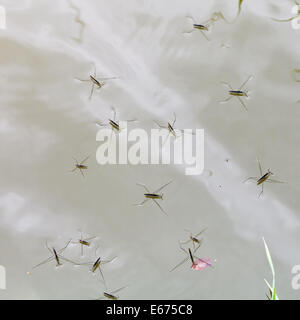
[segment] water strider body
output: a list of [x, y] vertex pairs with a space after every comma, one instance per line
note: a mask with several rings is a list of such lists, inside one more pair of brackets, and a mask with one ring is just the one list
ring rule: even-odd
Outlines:
[[264, 190], [264, 183], [268, 182], [269, 183], [284, 183], [284, 182], [276, 180], [269, 178], [273, 175], [274, 175], [270, 170], [270, 168], [264, 175], [262, 169], [259, 159], [257, 159], [258, 163], [260, 176], [258, 177], [250, 177], [243, 181], [245, 182], [250, 180], [254, 180], [255, 181], [257, 186], [261, 185], [261, 191], [258, 197], [259, 197], [263, 194]]
[[227, 99], [220, 101], [220, 103], [224, 103], [228, 102], [231, 98], [235, 97], [239, 100], [241, 104], [245, 109], [247, 111], [248, 111], [246, 106], [244, 102], [241, 98], [244, 97], [248, 97], [248, 91], [241, 90], [246, 84], [249, 80], [253, 78], [253, 77], [251, 74], [246, 80], [240, 87], [239, 89], [235, 90], [233, 89], [229, 83], [225, 82], [220, 82], [225, 85], [229, 88], [228, 94], [229, 92], [229, 96]]
[[143, 195], [147, 198], [152, 199], [159, 199], [163, 200], [163, 196], [162, 194], [146, 193]]
[[118, 123], [117, 123], [113, 120], [109, 119], [109, 122], [110, 126], [118, 131], [120, 131], [120, 127]]
[[127, 287], [125, 286], [122, 287], [116, 290], [109, 292], [103, 292], [103, 297], [98, 298], [97, 300], [101, 300], [106, 298], [110, 300], [118, 300], [119, 298], [120, 297], [115, 294], [118, 292], [119, 292], [125, 288]]
[[168, 185], [172, 182], [172, 180], [167, 183], [153, 192], [150, 192], [146, 185], [139, 183], [137, 183], [137, 185], [142, 186], [146, 191], [146, 193], [144, 193], [145, 200], [138, 204], [135, 204], [135, 206], [143, 206], [149, 199], [153, 200], [163, 213], [167, 215], [167, 214], [161, 206], [157, 201], [158, 200], [163, 200], [163, 194], [159, 193], [162, 190]]
[[73, 158], [75, 161], [75, 165], [74, 169], [71, 170], [71, 172], [73, 172], [77, 170], [77, 169], [80, 170], [80, 171], [83, 177], [84, 175], [83, 170], [87, 170], [88, 168], [89, 167], [83, 164], [87, 161], [87, 160], [89, 157], [88, 155], [84, 160], [79, 163], [78, 162], [75, 158]]
[[195, 24], [194, 22], [193, 27], [195, 29], [208, 31], [208, 27], [204, 25], [200, 24]]

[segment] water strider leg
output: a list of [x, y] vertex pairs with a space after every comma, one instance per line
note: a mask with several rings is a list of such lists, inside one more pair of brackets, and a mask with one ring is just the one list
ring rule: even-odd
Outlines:
[[257, 158], [258, 165], [260, 174], [261, 177], [263, 175], [262, 170], [262, 168], [259, 158]]
[[91, 100], [93, 93], [95, 85], [93, 82], [92, 85], [91, 91], [89, 96], [89, 100]]
[[202, 34], [207, 41], [211, 41], [210, 40], [206, 35], [204, 31], [200, 30]]
[[247, 112], [248, 110], [245, 104], [241, 98], [239, 97], [237, 97], [240, 102], [245, 109]]
[[177, 120], [176, 115], [174, 111], [173, 115], [174, 113], [174, 119], [172, 125], [173, 129], [176, 122], [176, 118]]
[[231, 94], [229, 97], [223, 100], [219, 101], [219, 103], [225, 103], [232, 99], [233, 97]]
[[152, 199], [155, 203], [166, 216], [167, 214], [158, 202], [154, 199]]
[[252, 180], [256, 181], [260, 178], [256, 177], [250, 177], [246, 179], [242, 182], [244, 183], [250, 180]]
[[286, 183], [283, 181], [281, 181], [273, 179], [268, 179], [264, 182], [275, 183]]
[[173, 182], [173, 180], [170, 180], [170, 181], [162, 186], [153, 192], [156, 193], [160, 191], [165, 188], [165, 187]]
[[242, 91], [241, 90], [246, 84], [249, 80], [253, 78], [253, 77], [251, 74], [242, 84], [238, 90], [238, 91]]
[[233, 89], [229, 83], [227, 82], [221, 81], [221, 85], [222, 84], [226, 86], [231, 90], [233, 91]]
[[135, 183], [138, 185], [142, 187], [149, 193], [150, 193], [149, 189], [147, 188], [145, 184], [139, 183]]

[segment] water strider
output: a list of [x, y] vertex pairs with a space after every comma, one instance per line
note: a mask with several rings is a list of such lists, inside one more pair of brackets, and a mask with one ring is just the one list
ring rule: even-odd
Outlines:
[[269, 168], [267, 172], [263, 174], [262, 168], [260, 162], [257, 158], [259, 170], [260, 176], [261, 177], [250, 177], [243, 181], [245, 182], [251, 180], [257, 181], [256, 182], [257, 186], [261, 185], [261, 191], [258, 197], [259, 197], [263, 194], [264, 190], [264, 184], [265, 182], [272, 183], [284, 183], [284, 182], [276, 180], [269, 178], [273, 175], [274, 175]]
[[74, 242], [70, 242], [74, 244], [79, 244], [81, 248], [81, 256], [83, 256], [83, 248], [84, 246], [89, 247], [91, 243], [91, 240], [95, 239], [97, 237], [95, 236], [87, 238], [83, 238], [82, 232], [80, 230], [80, 239], [77, 240], [79, 241]]
[[189, 260], [191, 260], [192, 265], [191, 266], [192, 269], [197, 270], [202, 270], [209, 266], [210, 267], [212, 267], [212, 263], [211, 263], [210, 259], [205, 259], [196, 257], [195, 255], [196, 251], [200, 248], [201, 244], [201, 242], [192, 252], [190, 248], [188, 248], [188, 251], [186, 250], [180, 245], [180, 249], [188, 256], [169, 271], [171, 272], [173, 271], [183, 264]]
[[225, 85], [229, 88], [229, 97], [226, 99], [219, 102], [221, 103], [225, 103], [227, 102], [234, 97], [238, 97], [237, 98], [245, 109], [247, 111], [248, 111], [246, 106], [242, 99], [240, 98], [244, 97], [248, 97], [248, 91], [243, 91], [242, 88], [246, 85], [249, 80], [253, 78], [253, 77], [251, 74], [246, 80], [237, 90], [234, 90], [229, 83], [225, 82], [220, 82]]
[[227, 22], [227, 21], [221, 12], [214, 12], [210, 19], [207, 20], [201, 24], [197, 23], [196, 23], [195, 19], [191, 16], [187, 16], [185, 17], [191, 20], [192, 20], [192, 28], [190, 31], [184, 32], [182, 33], [187, 34], [189, 34], [193, 32], [194, 31], [200, 31], [206, 40], [210, 41], [211, 40], [207, 37], [206, 33], [210, 31], [210, 29], [214, 23], [221, 19]]
[[92, 82], [91, 92], [90, 93], [89, 100], [91, 99], [94, 91], [94, 88], [100, 89], [105, 85], [105, 81], [108, 80], [117, 79], [117, 77], [111, 77], [101, 78], [97, 78], [96, 69], [95, 67], [94, 74], [89, 76], [89, 79], [84, 79], [74, 78], [76, 79], [83, 82]]
[[115, 294], [119, 292], [128, 286], [124, 286], [120, 288], [113, 291], [107, 292], [103, 292], [103, 297], [98, 298], [97, 300], [101, 300], [106, 298], [110, 300], [118, 300], [119, 298], [119, 296], [115, 296], [117, 295]]
[[200, 31], [206, 40], [210, 41], [210, 40], [205, 33], [209, 31], [209, 25], [207, 24], [209, 20], [201, 24], [196, 23], [195, 19], [194, 18], [190, 16], [186, 16], [186, 18], [191, 19], [193, 23], [192, 28], [190, 31], [184, 32], [182, 33], [187, 34], [191, 33], [196, 30]]
[[57, 250], [53, 247], [51, 250], [48, 246], [47, 240], [46, 243], [46, 247], [50, 253], [51, 255], [50, 257], [38, 264], [33, 267], [33, 269], [42, 265], [46, 263], [50, 262], [54, 260], [56, 261], [56, 265], [57, 267], [62, 265], [61, 260], [75, 264], [77, 264], [70, 260], [65, 258], [61, 255], [63, 251], [67, 248], [71, 241], [71, 239], [66, 245], [66, 246], [59, 250]]
[[202, 234], [205, 230], [206, 232], [207, 228], [205, 228], [195, 235], [194, 235], [188, 230], [184, 230], [190, 233], [189, 238], [187, 241], [181, 242], [179, 243], [183, 244], [187, 244], [191, 242], [192, 242], [193, 246], [193, 249], [195, 249], [195, 244], [196, 244], [200, 245], [201, 243], [201, 239], [198, 238], [200, 234]]
[[[112, 119], [108, 119], [108, 123], [106, 124], [103, 123], [98, 121], [96, 122], [95, 122], [98, 126], [103, 127], [110, 127], [112, 129], [112, 133], [114, 131], [118, 132], [118, 133], [122, 131], [122, 128], [120, 126], [119, 121], [116, 120], [116, 111], [114, 107], [113, 106], [111, 107], [113, 115]], [[138, 120], [136, 119], [132, 119], [128, 120], [122, 120], [125, 122], [134, 122]]]
[[74, 169], [73, 169], [69, 172], [73, 172], [77, 170], [77, 169], [80, 170], [81, 173], [84, 178], [84, 175], [83, 170], [87, 170], [89, 168], [85, 165], [84, 164], [90, 156], [87, 156], [86, 158], [79, 163], [78, 162], [75, 158], [73, 158], [75, 161], [76, 162], [75, 165]]
[[[184, 130], [175, 128], [174, 126], [176, 122], [177, 118], [175, 112], [172, 114], [174, 115], [174, 119], [172, 123], [169, 122], [168, 121], [166, 126], [162, 125], [156, 121], [154, 119], [154, 121], [158, 127], [160, 127], [162, 129], [166, 129], [168, 130], [168, 134], [165, 140], [162, 145], [164, 146], [164, 145], [168, 139], [171, 134], [175, 139], [178, 137], [176, 131], [180, 131], [182, 135], [184, 132]], [[195, 133], [193, 132], [190, 134], [194, 135]]]
[[170, 181], [159, 188], [153, 192], [150, 192], [146, 185], [139, 183], [137, 183], [137, 185], [142, 186], [146, 191], [145, 195], [144, 193], [145, 200], [138, 204], [135, 204], [135, 206], [142, 206], [149, 200], [153, 200], [153, 201], [160, 209], [163, 213], [167, 215], [167, 214], [161, 206], [157, 201], [158, 200], [163, 200], [163, 194], [158, 193], [162, 190], [172, 182], [172, 180]]
[[[75, 265], [86, 265], [91, 267], [90, 271], [93, 273], [95, 273], [98, 269], [103, 281], [106, 287], [105, 279], [102, 271], [101, 268], [102, 265], [112, 262], [112, 261], [117, 258], [115, 256], [114, 258], [107, 260], [101, 258], [103, 257], [99, 256], [98, 257], [95, 261], [92, 262], [78, 263]], [[95, 252], [96, 253], [98, 248], [97, 248]]]

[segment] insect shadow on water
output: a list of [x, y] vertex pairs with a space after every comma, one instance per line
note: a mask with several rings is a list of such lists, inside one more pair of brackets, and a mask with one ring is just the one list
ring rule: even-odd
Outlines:
[[[112, 257], [114, 258], [108, 260], [104, 259], [103, 260], [101, 256], [98, 256], [96, 260], [92, 262], [78, 263], [75, 264], [78, 265], [82, 265], [91, 267], [90, 271], [93, 273], [94, 273], [98, 270], [105, 286], [106, 288], [106, 284], [104, 276], [102, 271], [101, 268], [102, 265], [109, 263], [116, 259], [116, 257]], [[97, 254], [97, 250], [100, 248], [96, 248], [95, 253], [96, 254]]]
[[[110, 139], [111, 142], [111, 137], [113, 132], [119, 133], [124, 129], [120, 127], [119, 121], [116, 120], [116, 113], [117, 115], [116, 109], [112, 106], [111, 108], [113, 115], [112, 119], [108, 119], [108, 123], [106, 124], [99, 121], [94, 122], [99, 126], [102, 127], [108, 127], [112, 129]], [[125, 122], [135, 122], [138, 120], [136, 119], [132, 119], [128, 120], [122, 120]]]
[[97, 237], [95, 236], [87, 238], [83, 238], [83, 235], [81, 231], [79, 231], [80, 233], [80, 239], [78, 239], [78, 240], [74, 242], [75, 241], [70, 242], [73, 244], [79, 244], [81, 248], [81, 256], [83, 256], [83, 250], [84, 246], [87, 247], [89, 247], [91, 244], [91, 240], [95, 239]]
[[72, 263], [72, 264], [76, 264], [76, 263], [62, 256], [63, 251], [67, 248], [71, 241], [70, 239], [67, 244], [62, 248], [58, 250], [57, 250], [53, 247], [50, 249], [46, 240], [46, 247], [50, 253], [51, 255], [50, 257], [38, 264], [33, 267], [33, 269], [38, 267], [42, 265], [50, 262], [55, 260], [56, 262], [56, 266], [58, 267], [62, 265], [61, 260]]
[[269, 168], [266, 173], [263, 174], [262, 168], [260, 162], [258, 158], [257, 159], [259, 169], [260, 177], [250, 177], [245, 180], [244, 179], [244, 183], [250, 180], [254, 180], [256, 182], [257, 186], [261, 185], [261, 192], [260, 192], [258, 197], [259, 197], [263, 194], [264, 190], [264, 183], [285, 183], [282, 181], [275, 180], [270, 178], [270, 177], [275, 174], [271, 172]]
[[248, 97], [248, 91], [243, 91], [242, 89], [248, 82], [250, 80], [254, 77], [252, 76], [253, 75], [249, 76], [237, 90], [234, 90], [230, 84], [226, 82], [221, 82], [221, 83], [229, 88], [229, 97], [224, 100], [218, 102], [223, 103], [225, 103], [232, 99], [234, 97], [235, 97], [239, 100], [241, 104], [245, 109], [247, 112], [248, 110], [243, 100], [242, 101], [242, 97]]
[[295, 68], [293, 71], [293, 75], [294, 79], [296, 82], [300, 82], [300, 79], [298, 78], [297, 78], [296, 74], [300, 74], [300, 69]]
[[202, 270], [206, 268], [207, 267], [213, 267], [211, 262], [210, 259], [205, 259], [195, 256], [196, 251], [199, 249], [202, 243], [200, 241], [200, 243], [192, 252], [190, 248], [187, 249], [189, 250], [185, 250], [180, 244], [180, 249], [188, 256], [169, 271], [171, 272], [178, 268], [178, 267], [182, 265], [189, 260], [191, 260], [192, 265], [191, 266], [192, 269], [197, 270]]
[[136, 184], [142, 187], [146, 190], [146, 193], [144, 195], [145, 199], [140, 203], [136, 204], [133, 205], [135, 206], [143, 206], [147, 201], [152, 200], [166, 216], [167, 214], [158, 202], [157, 200], [163, 200], [163, 194], [158, 193], [162, 190], [171, 183], [172, 183], [173, 180], [172, 180], [170, 181], [159, 188], [153, 192], [150, 192], [146, 185], [144, 184], [138, 183]]
[[106, 82], [104, 81], [109, 80], [117, 79], [117, 77], [111, 77], [97, 78], [96, 68], [95, 67], [94, 74], [89, 76], [89, 79], [84, 79], [74, 78], [82, 82], [92, 82], [92, 84], [91, 91], [89, 96], [89, 100], [91, 100], [94, 90], [95, 86], [97, 89], [101, 89], [104, 86]]
[[[293, 71], [293, 77], [296, 82], [300, 82], [300, 80], [297, 76], [299, 73], [300, 75], [300, 69], [295, 68]], [[300, 100], [298, 100], [297, 103], [300, 103]]]
[[[172, 114], [174, 115], [174, 119], [172, 123], [168, 122], [166, 126], [162, 125], [155, 120], [154, 121], [157, 126], [162, 129], [166, 129], [168, 130], [168, 134], [162, 145], [163, 147], [164, 145], [168, 139], [171, 134], [176, 140], [178, 136], [177, 134], [178, 133], [180, 132], [181, 133], [180, 137], [184, 132], [184, 130], [175, 128], [174, 126], [176, 122], [177, 118], [175, 112]], [[190, 134], [195, 135], [195, 133], [193, 132]], [[188, 133], [190, 133], [189, 131]], [[176, 132], [177, 130], [177, 133]]]
[[201, 243], [201, 239], [198, 239], [199, 235], [200, 235], [208, 229], [206, 228], [204, 228], [204, 229], [200, 231], [200, 232], [195, 235], [194, 235], [189, 231], [191, 230], [184, 230], [190, 233], [189, 238], [187, 241], [180, 242], [181, 245], [184, 245], [189, 243], [192, 242], [194, 251], [195, 249], [195, 244], [200, 245]]
[[71, 9], [73, 9], [76, 13], [75, 20], [74, 18], [75, 23], [79, 24], [80, 25], [79, 36], [77, 37], [73, 37], [73, 40], [78, 41], [80, 43], [82, 42], [84, 30], [86, 26], [85, 22], [82, 19], [81, 21], [80, 13], [80, 9], [71, 2], [71, 0], [68, 0], [69, 5]]
[[79, 163], [78, 162], [75, 158], [73, 158], [75, 161], [75, 165], [74, 169], [70, 170], [70, 172], [73, 172], [77, 170], [77, 169], [80, 170], [81, 173], [84, 178], [84, 175], [83, 170], [87, 170], [88, 168], [88, 166], [83, 164], [88, 160], [88, 158], [91, 156], [87, 156], [86, 158]]
[[295, 12], [295, 15], [289, 18], [285, 19], [270, 18], [274, 21], [279, 22], [290, 22], [300, 17], [300, 3], [296, 1], [294, 1], [296, 6], [297, 12]]
[[113, 291], [105, 292], [103, 292], [103, 297], [100, 297], [95, 300], [98, 300], [108, 299], [111, 300], [118, 300], [119, 298], [120, 297], [115, 294], [126, 288], [128, 286], [124, 286], [120, 288]]

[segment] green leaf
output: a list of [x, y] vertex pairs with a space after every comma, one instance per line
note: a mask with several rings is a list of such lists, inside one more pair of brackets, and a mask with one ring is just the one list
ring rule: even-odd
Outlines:
[[275, 289], [275, 272], [271, 256], [270, 252], [266, 243], [264, 239], [263, 237], [263, 239], [264, 245], [266, 253], [267, 259], [269, 263], [271, 270], [273, 278], [272, 287], [269, 284], [265, 279], [265, 281], [267, 284], [269, 288], [272, 292], [272, 300], [279, 300], [276, 294]]

